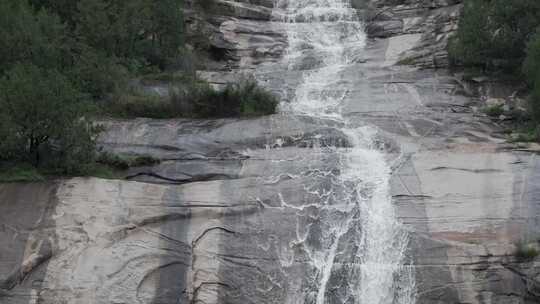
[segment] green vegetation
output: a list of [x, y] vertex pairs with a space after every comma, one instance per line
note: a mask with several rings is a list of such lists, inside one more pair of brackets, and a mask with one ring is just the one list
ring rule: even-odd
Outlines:
[[526, 55], [525, 51], [527, 43], [540, 24], [540, 2], [533, 0], [516, 0], [512, 1], [502, 0], [466, 0], [462, 17], [460, 21], [458, 34], [451, 41], [449, 49], [451, 57], [455, 63], [470, 66], [479, 66], [486, 69], [492, 69], [499, 68], [517, 72]]
[[72, 171], [67, 173], [61, 170], [59, 166], [42, 166], [38, 168], [30, 163], [21, 161], [17, 162], [0, 162], [0, 183], [23, 182], [38, 182], [43, 181], [50, 177], [61, 176], [92, 176], [107, 179], [117, 179], [125, 177], [127, 169], [137, 167], [152, 166], [160, 163], [160, 160], [147, 155], [122, 155], [106, 152], [102, 152], [97, 155], [94, 162], [87, 163], [84, 167], [84, 170]]
[[483, 109], [484, 113], [489, 116], [492, 117], [498, 117], [504, 113], [503, 105], [492, 105], [494, 106], [489, 106]]
[[397, 63], [397, 65], [413, 65], [415, 62], [415, 58], [409, 57], [401, 59]]
[[43, 181], [44, 179], [43, 175], [32, 165], [21, 163], [17, 163], [19, 164], [0, 165], [0, 182], [4, 183], [19, 182], [36, 182]]
[[130, 156], [114, 154], [108, 152], [104, 152], [99, 155], [96, 161], [99, 164], [118, 170], [126, 170], [132, 167], [152, 166], [160, 163], [160, 160], [147, 155]]
[[[451, 61], [454, 65], [463, 66], [468, 68], [475, 67], [492, 73], [499, 72], [507, 78], [511, 75], [515, 79], [525, 80], [529, 84], [530, 92], [530, 116], [540, 123], [540, 2], [535, 0], [471, 0], [465, 2], [464, 9], [457, 34], [449, 42], [449, 52]], [[487, 114], [498, 116], [499, 108], [488, 109]]]
[[521, 260], [522, 261], [529, 261], [535, 259], [536, 257], [540, 255], [540, 253], [537, 248], [529, 244], [522, 243], [518, 243], [517, 245], [516, 243], [516, 249], [514, 253], [517, 259]]
[[508, 141], [513, 143], [526, 142], [536, 142], [540, 140], [540, 126], [537, 126], [536, 123], [531, 122], [523, 123], [510, 134]]
[[[167, 97], [161, 97], [155, 94], [144, 92], [139, 89], [132, 89], [129, 94], [124, 95], [114, 101], [110, 109], [113, 115], [130, 118], [131, 117], [168, 118], [181, 117], [194, 117], [198, 118], [217, 117], [230, 117], [264, 115], [275, 113], [278, 101], [275, 96], [258, 86], [254, 80], [247, 80], [234, 84], [230, 84], [223, 90], [216, 90], [207, 83], [196, 79], [185, 79], [181, 82], [173, 82], [170, 89], [171, 95]], [[166, 77], [164, 74], [158, 77]]]
[[[86, 106], [83, 102], [81, 94], [75, 88], [62, 74], [55, 70], [46, 70], [30, 64], [18, 64], [8, 71], [0, 81], [0, 102], [2, 127], [0, 153], [0, 158], [28, 162], [37, 167], [44, 163], [52, 164], [66, 173], [74, 173], [81, 169], [93, 159], [94, 136], [97, 130], [82, 117]], [[49, 156], [44, 161], [43, 155]]]
[[527, 46], [526, 53], [527, 55], [524, 62], [523, 67], [523, 72], [530, 87], [531, 87], [530, 104], [531, 112], [536, 121], [540, 121], [540, 28], [537, 33], [532, 37]]
[[[221, 117], [270, 114], [275, 112], [277, 103], [275, 98], [252, 82], [229, 85], [225, 91], [213, 90], [209, 84], [196, 78], [196, 56], [184, 46], [183, 0], [0, 0], [0, 164], [3, 169], [0, 181], [38, 180], [44, 176], [57, 175], [93, 175], [113, 177], [116, 171], [132, 166], [155, 164], [154, 160], [139, 157], [134, 159], [96, 153], [95, 142], [101, 128], [91, 121], [97, 116], [170, 118], [175, 117]], [[170, 83], [172, 93], [170, 97], [164, 98], [146, 93], [134, 80]], [[210, 10], [214, 5], [212, 0], [204, 0], [197, 5]], [[188, 37], [205, 41], [209, 38]]]

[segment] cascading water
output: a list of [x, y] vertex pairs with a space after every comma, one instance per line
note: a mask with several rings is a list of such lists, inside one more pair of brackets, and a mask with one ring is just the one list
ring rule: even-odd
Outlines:
[[[316, 290], [312, 300], [305, 301], [318, 303], [407, 304], [414, 303], [414, 279], [411, 270], [405, 266], [408, 241], [407, 234], [395, 217], [389, 189], [390, 170], [382, 153], [374, 145], [375, 130], [369, 127], [352, 128], [350, 123], [342, 114], [342, 103], [348, 92], [347, 84], [342, 75], [343, 70], [352, 65], [356, 54], [362, 53], [366, 38], [356, 12], [346, 0], [277, 0], [274, 15], [277, 21], [283, 23], [287, 31], [289, 46], [285, 59], [290, 71], [301, 71], [303, 79], [294, 91], [294, 96], [290, 101], [281, 105], [282, 112], [309, 117], [323, 124], [328, 123], [339, 126], [349, 139], [351, 148], [340, 148], [324, 147], [338, 154], [340, 159], [340, 171], [333, 180], [333, 196], [321, 195], [319, 230], [319, 246], [303, 245], [316, 273]], [[334, 292], [328, 287], [333, 277], [342, 277], [337, 281], [344, 281], [342, 290], [334, 286]], [[352, 245], [345, 242], [354, 242], [353, 249], [347, 251], [348, 257], [343, 257], [346, 248]]]

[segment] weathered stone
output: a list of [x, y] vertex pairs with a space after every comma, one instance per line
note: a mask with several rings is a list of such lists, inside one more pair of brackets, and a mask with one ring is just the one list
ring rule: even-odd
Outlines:
[[[104, 121], [107, 130], [98, 141], [103, 150], [132, 154], [148, 154], [163, 160], [157, 166], [130, 169], [130, 180], [107, 180], [92, 178], [75, 178], [48, 183], [0, 185], [0, 302], [5, 304], [114, 303], [316, 303], [319, 271], [312, 261], [312, 255], [325, 246], [325, 209], [321, 199], [340, 201], [336, 182], [343, 159], [338, 152], [351, 146], [338, 121], [280, 114], [267, 117], [249, 119]], [[468, 87], [464, 81], [445, 70], [420, 70], [414, 67], [445, 67], [444, 44], [454, 28], [461, 1], [380, 0], [370, 2], [380, 12], [372, 26], [382, 28], [378, 38], [370, 40], [367, 47], [335, 78], [335, 90], [343, 96], [342, 114], [356, 127], [371, 125], [380, 131], [373, 145], [384, 152], [392, 169], [391, 192], [397, 215], [410, 234], [409, 257], [416, 281], [417, 303], [538, 304], [540, 295], [540, 267], [537, 259], [523, 260], [515, 257], [516, 243], [536, 244], [540, 227], [540, 177], [537, 145], [508, 146], [498, 126], [485, 117], [478, 117], [470, 106], [484, 106], [470, 95], [509, 99], [516, 98], [511, 90], [490, 82], [482, 88]], [[268, 23], [270, 0], [221, 1], [226, 16], [193, 16], [191, 32], [202, 28], [215, 49], [226, 50], [222, 62], [232, 61], [218, 71], [203, 71], [198, 74], [218, 86], [252, 74], [266, 87], [289, 101], [306, 68], [318, 66], [317, 54], [302, 52], [303, 64], [291, 67], [279, 62], [287, 44], [284, 31], [278, 22]], [[347, 275], [356, 270], [353, 230], [343, 236], [329, 280], [328, 303], [341, 303], [350, 286]], [[394, 24], [395, 33], [385, 30], [384, 24]], [[399, 61], [413, 65], [395, 65]]]

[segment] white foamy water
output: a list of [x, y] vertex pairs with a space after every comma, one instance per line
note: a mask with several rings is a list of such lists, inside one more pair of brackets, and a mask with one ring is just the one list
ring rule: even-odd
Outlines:
[[[316, 303], [409, 304], [415, 303], [413, 272], [405, 265], [408, 237], [406, 232], [395, 216], [389, 186], [391, 172], [382, 152], [374, 146], [376, 130], [370, 127], [352, 128], [342, 114], [344, 100], [348, 93], [348, 85], [341, 72], [352, 64], [353, 55], [363, 51], [366, 41], [366, 37], [356, 12], [346, 0], [277, 0], [274, 12], [275, 19], [286, 24], [289, 46], [285, 59], [290, 70], [301, 70], [303, 79], [295, 91], [294, 99], [281, 105], [282, 111], [298, 115], [305, 115], [322, 121], [330, 119], [344, 126], [342, 130], [349, 139], [352, 148], [334, 148], [341, 160], [340, 174], [335, 182], [344, 194], [338, 196], [340, 202], [321, 202], [321, 246], [316, 248], [306, 246], [305, 250], [317, 272], [317, 282]], [[345, 277], [347, 287], [341, 298], [335, 294], [330, 297], [329, 283], [333, 277]], [[344, 258], [340, 248], [344, 247], [343, 239], [354, 242], [354, 250], [348, 250], [350, 257]], [[343, 267], [342, 263], [348, 263], [349, 267]]]

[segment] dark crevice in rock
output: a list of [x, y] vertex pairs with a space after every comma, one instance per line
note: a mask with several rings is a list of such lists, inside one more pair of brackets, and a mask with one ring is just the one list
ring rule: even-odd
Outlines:
[[223, 227], [217, 226], [216, 227], [212, 227], [205, 230], [196, 238], [193, 240], [192, 244], [192, 248], [195, 249], [198, 243], [201, 239], [205, 237], [205, 235], [211, 231], [218, 230], [220, 230], [230, 234], [234, 234], [238, 233], [234, 231]]
[[8, 275], [6, 279], [0, 282], [0, 290], [10, 290], [19, 284], [31, 273], [41, 265], [47, 261], [52, 257], [52, 249], [49, 243], [47, 241], [45, 246], [41, 246], [39, 252], [33, 253], [26, 259], [22, 262], [20, 266], [15, 269]]
[[214, 286], [223, 287], [229, 289], [236, 289], [231, 286], [231, 285], [221, 282], [202, 282], [194, 289], [193, 294], [193, 298], [191, 302], [194, 304], [195, 303], [201, 302], [202, 303], [206, 303], [205, 301], [201, 300], [198, 299], [199, 292], [203, 289], [204, 286], [209, 286], [207, 285]]
[[431, 169], [431, 171], [448, 170], [453, 170], [469, 172], [474, 173], [493, 173], [502, 172], [501, 170], [495, 169], [473, 169], [461, 168], [457, 168], [441, 166], [442, 167], [436, 167]]
[[133, 175], [128, 176], [124, 179], [128, 180], [132, 180], [138, 177], [150, 177], [155, 178], [159, 180], [165, 181], [172, 184], [183, 184], [208, 181], [223, 180], [237, 179], [239, 176], [234, 176], [223, 174], [219, 174], [213, 173], [197, 175], [191, 175], [184, 173], [179, 173], [183, 175], [190, 176], [189, 178], [179, 178], [181, 179], [167, 177], [151, 172], [141, 172]]
[[[502, 266], [504, 267], [516, 275], [522, 280], [526, 287], [528, 298], [530, 298], [536, 301], [540, 302], [540, 281], [539, 281], [524, 273], [512, 265], [503, 263]], [[515, 295], [519, 297], [522, 295]]]
[[401, 194], [397, 195], [394, 195], [393, 198], [404, 198], [421, 199], [428, 199], [433, 198], [432, 196], [424, 195], [414, 195]]

